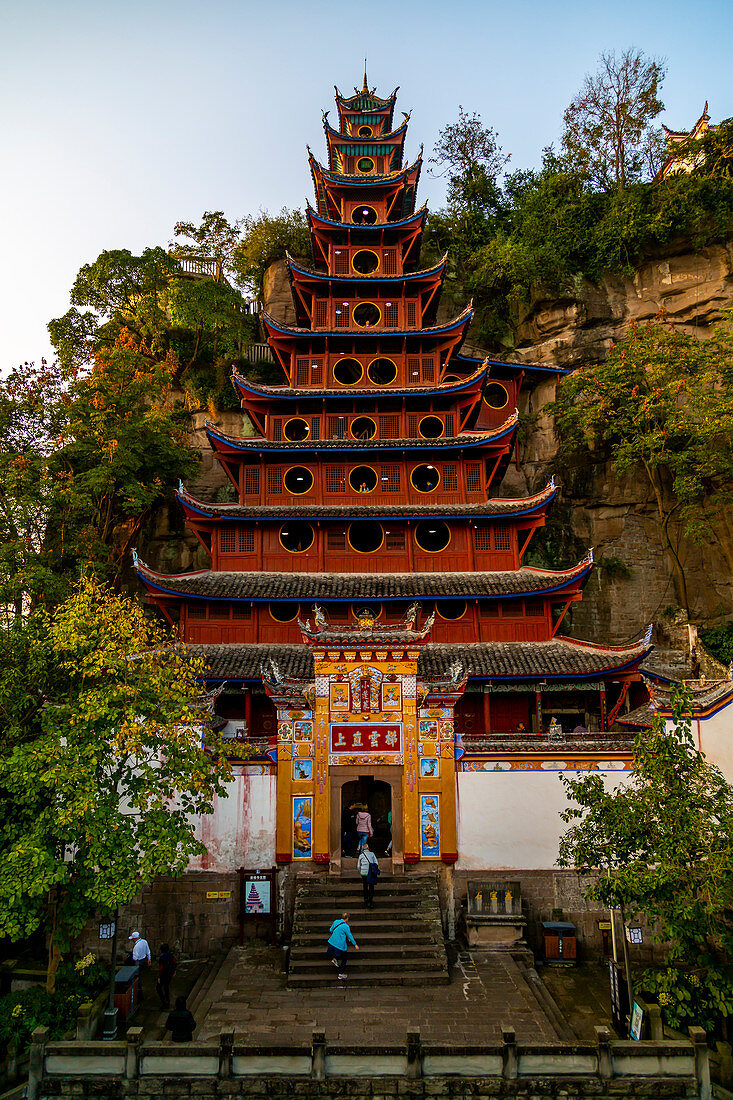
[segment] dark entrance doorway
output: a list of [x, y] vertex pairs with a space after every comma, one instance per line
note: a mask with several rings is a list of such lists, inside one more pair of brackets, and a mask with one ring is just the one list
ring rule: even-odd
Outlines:
[[355, 816], [358, 809], [367, 809], [371, 815], [374, 836], [370, 844], [378, 858], [391, 856], [392, 829], [391, 818], [391, 788], [389, 783], [365, 775], [344, 784], [341, 789], [341, 840], [342, 856], [355, 857], [357, 849], [357, 840], [355, 826]]

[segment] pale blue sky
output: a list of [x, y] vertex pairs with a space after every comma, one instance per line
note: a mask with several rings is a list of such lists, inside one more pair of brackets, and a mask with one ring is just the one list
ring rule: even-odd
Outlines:
[[[730, 69], [733, 15], [731, 0], [703, 0], [696, 4], [656, 0], [514, 0], [372, 0], [360, 3], [229, 0], [0, 0], [0, 112], [4, 161], [0, 182], [4, 245], [0, 276], [0, 371], [50, 353], [45, 324], [68, 308], [68, 293], [77, 269], [104, 249], [166, 244], [177, 219], [197, 220], [204, 210], [223, 209], [231, 219], [265, 208], [302, 205], [311, 190], [304, 145], [323, 155], [321, 109], [333, 109], [333, 83], [348, 93], [361, 78], [364, 54], [369, 57], [369, 79], [383, 94], [400, 84], [399, 110], [413, 110], [407, 149], [411, 158], [423, 141], [428, 153], [442, 124], [455, 118], [460, 103], [495, 127], [514, 168], [537, 165], [544, 146], [558, 139], [563, 111], [603, 49], [635, 47], [668, 60], [664, 121], [675, 129], [693, 123], [707, 97], [713, 119], [733, 115]], [[423, 175], [422, 194], [434, 208], [442, 200], [442, 183]]]

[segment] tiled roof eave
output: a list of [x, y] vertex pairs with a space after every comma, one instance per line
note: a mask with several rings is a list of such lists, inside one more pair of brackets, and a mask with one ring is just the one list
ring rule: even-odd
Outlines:
[[[418, 674], [427, 681], [433, 682], [445, 677], [451, 664], [458, 658], [468, 671], [469, 680], [487, 682], [524, 684], [540, 680], [554, 682], [607, 680], [634, 670], [650, 647], [642, 643], [627, 649], [627, 659], [622, 661], [616, 649], [599, 650], [607, 657], [606, 661], [588, 661], [585, 646], [553, 642], [533, 643], [482, 643], [447, 645], [428, 645], [423, 649], [418, 665]], [[312, 656], [306, 646], [243, 645], [190, 646], [190, 649], [210, 659], [211, 681], [224, 680], [259, 681], [262, 660], [275, 655], [285, 675], [313, 676]]]
[[518, 420], [514, 416], [496, 431], [430, 439], [425, 437], [400, 439], [342, 440], [338, 439], [320, 440], [308, 440], [293, 442], [268, 440], [263, 437], [230, 437], [207, 424], [205, 429], [209, 440], [216, 440], [241, 452], [264, 451], [271, 454], [276, 453], [290, 454], [313, 451], [350, 454], [374, 451], [398, 451], [436, 448], [442, 452], [478, 448], [498, 442], [515, 432]]
[[591, 563], [586, 560], [573, 569], [558, 573], [527, 570], [485, 573], [379, 575], [375, 574], [294, 574], [196, 571], [191, 573], [172, 575], [159, 574], [142, 563], [137, 564], [139, 576], [147, 586], [165, 595], [212, 601], [267, 603], [273, 601], [298, 601], [317, 599], [326, 604], [349, 604], [357, 600], [370, 599], [389, 604], [418, 599], [438, 602], [481, 598], [491, 600], [550, 596], [575, 591], [591, 571]]

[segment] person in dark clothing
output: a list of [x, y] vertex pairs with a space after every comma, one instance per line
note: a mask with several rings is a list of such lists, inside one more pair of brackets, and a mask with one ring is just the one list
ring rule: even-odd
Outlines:
[[174, 1010], [170, 1012], [166, 1021], [165, 1030], [171, 1030], [171, 1038], [173, 1042], [187, 1042], [191, 1040], [196, 1026], [196, 1022], [192, 1014], [186, 1007], [186, 1001], [185, 997], [180, 996], [176, 998]]
[[162, 946], [159, 958], [158, 973], [156, 988], [162, 1008], [166, 1009], [170, 1008], [170, 984], [175, 974], [177, 967], [176, 961], [170, 949], [169, 945], [165, 942]]

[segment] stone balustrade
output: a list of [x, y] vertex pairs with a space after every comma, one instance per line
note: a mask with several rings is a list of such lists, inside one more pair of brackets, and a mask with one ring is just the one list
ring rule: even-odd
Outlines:
[[455, 1046], [422, 1042], [419, 1031], [407, 1031], [406, 1042], [387, 1046], [327, 1044], [324, 1030], [314, 1030], [310, 1047], [287, 1045], [248, 1045], [232, 1030], [222, 1031], [218, 1042], [143, 1042], [141, 1028], [128, 1028], [126, 1042], [49, 1042], [47, 1028], [37, 1028], [33, 1035], [27, 1098], [33, 1100], [59, 1095], [89, 1098], [158, 1096], [175, 1081], [176, 1096], [218, 1095], [266, 1097], [270, 1100], [283, 1100], [299, 1090], [298, 1082], [311, 1081], [306, 1095], [327, 1098], [341, 1096], [347, 1079], [349, 1097], [401, 1095], [407, 1086], [412, 1098], [490, 1096], [611, 1097], [621, 1100], [637, 1096], [711, 1099], [708, 1051], [704, 1030], [691, 1027], [689, 1041], [620, 1041], [612, 1038], [606, 1027], [596, 1027], [596, 1041], [561, 1045], [517, 1044], [514, 1028], [504, 1025], [500, 1044], [484, 1046]]

